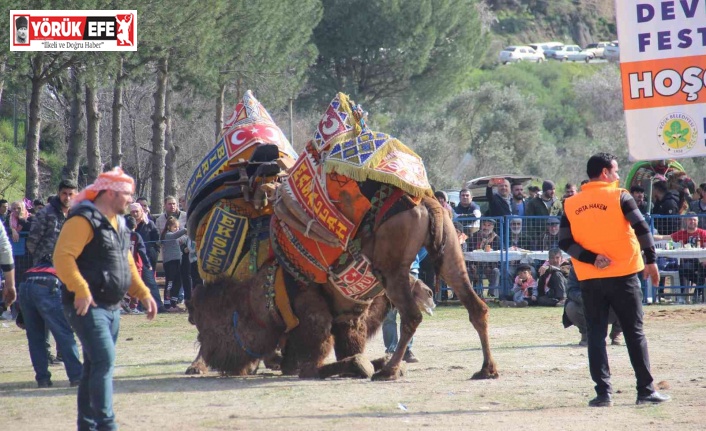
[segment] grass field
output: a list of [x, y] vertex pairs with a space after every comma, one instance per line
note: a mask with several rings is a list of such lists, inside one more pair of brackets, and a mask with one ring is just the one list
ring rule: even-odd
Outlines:
[[[575, 328], [563, 329], [560, 308], [491, 309], [491, 343], [502, 377], [493, 381], [469, 381], [469, 377], [480, 368], [482, 357], [477, 336], [461, 307], [438, 307], [434, 317], [427, 317], [416, 334], [414, 350], [421, 363], [408, 365], [406, 377], [396, 382], [336, 379], [324, 381], [306, 381], [261, 369], [256, 377], [226, 378], [213, 374], [198, 377], [184, 376], [184, 371], [197, 351], [195, 328], [187, 323], [185, 315], [160, 315], [153, 323], [140, 316], [122, 316], [115, 376], [115, 410], [122, 429], [197, 430], [225, 429], [248, 430], [297, 430], [362, 429], [369, 430], [472, 429], [535, 430], [562, 429], [581, 430], [648, 429], [703, 430], [706, 426], [706, 306], [650, 306], [646, 308], [646, 326], [655, 381], [675, 400], [662, 406], [635, 406], [634, 379], [625, 346], [609, 346], [616, 405], [609, 409], [592, 409], [585, 406], [594, 393], [588, 373], [585, 348], [576, 347], [580, 336]], [[75, 428], [75, 388], [70, 388], [62, 367], [52, 367], [54, 388], [36, 389], [24, 332], [8, 321], [0, 326], [0, 400], [2, 429], [31, 430], [61, 430]], [[380, 334], [369, 343], [367, 354], [372, 359], [384, 353]]]

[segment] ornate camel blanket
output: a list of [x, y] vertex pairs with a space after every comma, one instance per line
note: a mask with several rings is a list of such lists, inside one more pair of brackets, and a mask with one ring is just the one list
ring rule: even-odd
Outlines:
[[297, 156], [293, 148], [267, 111], [248, 89], [226, 122], [216, 144], [196, 168], [187, 186], [186, 195], [189, 206], [188, 235], [195, 240], [199, 272], [206, 285], [224, 276], [239, 280], [251, 279], [261, 268], [267, 266], [268, 276], [262, 292], [269, 296], [289, 329], [296, 328], [298, 321], [289, 304], [289, 295], [284, 286], [284, 275], [274, 258], [271, 248], [269, 224], [273, 208], [266, 200], [258, 202], [251, 199], [250, 192], [264, 184], [279, 182], [278, 161], [286, 166], [293, 164]]
[[[366, 229], [371, 230], [389, 217], [392, 212], [411, 208], [400, 203], [416, 206], [424, 195], [433, 196], [421, 158], [398, 140], [386, 134], [366, 130], [361, 107], [353, 105], [346, 95], [339, 93], [330, 104], [313, 137], [278, 191], [278, 200], [271, 223], [275, 254], [282, 265], [302, 281], [310, 280], [320, 283], [328, 282], [347, 298], [358, 301], [368, 300], [381, 292], [381, 287], [370, 263], [353, 241], [367, 217]], [[376, 183], [376, 194], [361, 192], [360, 183]]]
[[277, 146], [282, 156], [296, 160], [297, 156], [296, 152], [280, 129], [274, 122], [268, 112], [254, 96], [249, 89], [234, 109], [233, 113], [225, 123], [215, 146], [203, 159], [194, 171], [189, 181], [185, 192], [187, 201], [190, 202], [197, 191], [204, 186], [207, 182], [225, 171], [231, 161], [240, 159], [249, 160], [257, 145], [262, 144], [273, 144]]

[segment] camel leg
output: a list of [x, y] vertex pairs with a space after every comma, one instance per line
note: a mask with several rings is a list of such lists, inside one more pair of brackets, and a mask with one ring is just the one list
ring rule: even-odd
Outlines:
[[407, 348], [408, 344], [422, 319], [421, 313], [415, 301], [409, 276], [410, 268], [422, 246], [427, 242], [429, 219], [427, 210], [422, 206], [417, 206], [413, 209], [396, 214], [380, 226], [376, 231], [374, 242], [367, 244], [363, 247], [363, 253], [370, 257], [374, 267], [380, 275], [381, 281], [384, 285], [387, 296], [399, 312], [401, 323], [400, 337], [398, 341], [397, 347], [390, 360], [373, 376], [373, 380], [394, 380], [400, 377], [400, 365]]
[[383, 294], [374, 299], [368, 309], [365, 319], [367, 330], [367, 338], [370, 339], [377, 333], [380, 328], [385, 317], [391, 308], [392, 306], [387, 296]]
[[364, 352], [366, 343], [367, 330], [364, 318], [360, 317], [353, 320], [349, 320], [338, 322], [334, 322], [331, 329], [331, 332], [334, 338], [334, 349], [337, 359], [341, 360]]
[[374, 372], [373, 364], [362, 354], [357, 354], [338, 361], [318, 367], [319, 378], [325, 378], [337, 375], [344, 377], [364, 378], [366, 379], [371, 377]]
[[407, 268], [403, 268], [397, 270], [397, 273], [389, 277], [385, 277], [387, 294], [391, 301], [398, 309], [401, 323], [401, 331], [397, 347], [389, 361], [377, 372], [373, 376], [373, 380], [395, 380], [399, 378], [401, 374], [400, 364], [410, 341], [422, 319], [422, 315], [413, 297]]
[[200, 348], [196, 357], [188, 368], [186, 369], [185, 374], [188, 375], [202, 375], [207, 373], [208, 369], [203, 358], [201, 354]]
[[[467, 274], [465, 262], [460, 246], [456, 243], [447, 243], [441, 269], [442, 278], [452, 287], [454, 293], [468, 311], [470, 321], [479, 335], [484, 359], [481, 370], [472, 375], [472, 379], [486, 379], [498, 377], [497, 367], [490, 349], [488, 326], [489, 311], [487, 306], [480, 298], [473, 289]], [[455, 230], [451, 221], [448, 217], [444, 217], [444, 230], [447, 238], [456, 238]]]
[[332, 348], [332, 339], [331, 335], [332, 317], [327, 304], [321, 293], [320, 287], [314, 284], [304, 287], [297, 295], [293, 302], [293, 311], [299, 318], [299, 325], [289, 333], [285, 357], [291, 348], [299, 367], [299, 378], [321, 378], [318, 371]]
[[285, 342], [282, 347], [282, 359], [280, 367], [282, 374], [288, 376], [298, 375], [299, 371], [294, 347], [289, 346], [287, 342]]

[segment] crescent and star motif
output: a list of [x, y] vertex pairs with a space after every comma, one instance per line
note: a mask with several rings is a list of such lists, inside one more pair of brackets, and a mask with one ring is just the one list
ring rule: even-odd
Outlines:
[[329, 135], [335, 132], [339, 129], [340, 125], [340, 121], [330, 116], [326, 118], [328, 119], [327, 120], [322, 126], [322, 132], [327, 135]]

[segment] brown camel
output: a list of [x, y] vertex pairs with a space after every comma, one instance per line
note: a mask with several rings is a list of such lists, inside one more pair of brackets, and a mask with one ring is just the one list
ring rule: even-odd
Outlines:
[[[254, 372], [260, 360], [264, 360], [266, 368], [281, 369], [285, 375], [298, 374], [303, 377], [327, 377], [335, 375], [366, 378], [371, 377], [374, 371], [373, 364], [362, 356], [366, 339], [375, 334], [391, 305], [385, 295], [378, 296], [357, 318], [335, 319], [319, 284], [312, 284], [304, 287], [292, 303], [296, 315], [300, 316], [300, 325], [288, 334], [285, 333], [286, 327], [263, 293], [268, 267], [264, 266], [251, 280], [238, 281], [225, 277], [209, 284], [206, 288], [197, 288], [193, 293], [189, 308], [189, 320], [199, 328], [198, 340], [200, 344], [199, 355], [192, 366], [198, 368], [200, 374], [205, 373], [209, 366], [225, 375], [248, 375]], [[432, 291], [419, 279], [413, 282], [413, 293], [417, 307], [430, 313], [434, 307]], [[340, 361], [324, 366], [323, 361], [333, 348]], [[280, 356], [277, 351], [278, 347], [282, 348], [284, 357]], [[377, 360], [378, 368], [383, 364]]]
[[[381, 224], [374, 233], [362, 237], [362, 251], [370, 260], [390, 302], [399, 310], [402, 329], [397, 351], [388, 361], [378, 360], [374, 363], [381, 367], [373, 379], [395, 379], [399, 377], [401, 359], [408, 343], [422, 319], [420, 301], [409, 275], [409, 269], [419, 249], [425, 245], [437, 269], [469, 312], [469, 317], [480, 337], [484, 358], [482, 368], [473, 378], [497, 378], [497, 370], [489, 348], [488, 331], [488, 309], [471, 287], [462, 253], [451, 220], [435, 199], [423, 198], [421, 204], [393, 216]], [[207, 365], [201, 360], [201, 354], [209, 365], [227, 374], [246, 374], [252, 372], [261, 358], [270, 357], [281, 343], [285, 328], [281, 322], [267, 321], [269, 326], [262, 327], [263, 315], [270, 315], [275, 320], [274, 307], [266, 308], [263, 292], [265, 265], [254, 279], [237, 282], [226, 280], [196, 290], [190, 305], [190, 319], [199, 329], [201, 351], [186, 373], [204, 373]], [[319, 378], [339, 374], [369, 377], [371, 366], [362, 356], [368, 337], [378, 330], [389, 305], [386, 300], [374, 301], [370, 307], [363, 307], [355, 316], [340, 316], [332, 309], [329, 290], [322, 284], [301, 285], [292, 305], [294, 313], [300, 318], [300, 326], [288, 334], [283, 365], [283, 372], [292, 373], [298, 369], [302, 378]], [[262, 330], [267, 335], [257, 334], [251, 348], [249, 342], [239, 347], [243, 351], [257, 354], [234, 359], [227, 352], [238, 352], [231, 336], [229, 342], [222, 341], [223, 331], [229, 331], [236, 310], [244, 337]], [[329, 353], [332, 343], [340, 363], [324, 366], [323, 362]], [[286, 283], [291, 286], [299, 284], [291, 277]], [[249, 304], [250, 309], [242, 309], [242, 304]]]
[[[393, 380], [399, 377], [402, 358], [409, 342], [422, 319], [421, 309], [415, 301], [409, 274], [409, 269], [421, 247], [425, 245], [438, 271], [468, 311], [470, 320], [479, 335], [483, 354], [483, 363], [481, 369], [473, 375], [473, 379], [495, 378], [499, 375], [489, 347], [488, 324], [488, 307], [476, 294], [468, 277], [464, 258], [451, 220], [436, 200], [431, 198], [422, 198], [422, 204], [393, 216], [386, 221], [369, 237], [363, 239], [362, 253], [370, 259], [390, 301], [399, 311], [401, 322], [401, 333], [396, 352], [373, 376], [373, 380]], [[323, 357], [311, 356], [299, 359], [302, 377], [327, 377], [327, 369], [322, 367]], [[363, 353], [365, 338], [358, 337], [355, 351]], [[292, 333], [289, 338], [294, 344], [304, 341]], [[324, 339], [314, 340], [310, 337], [307, 341], [313, 345], [324, 343]], [[334, 330], [339, 337], [338, 331], [345, 333], [348, 328], [340, 327]], [[355, 338], [342, 336], [342, 339]]]
[[[461, 249], [452, 222], [435, 199], [423, 198], [422, 204], [393, 216], [382, 224], [372, 236], [363, 239], [362, 251], [371, 261], [385, 287], [386, 295], [379, 297], [356, 317], [349, 318], [334, 317], [328, 300], [329, 294], [323, 285], [312, 283], [301, 287], [292, 304], [293, 311], [300, 319], [299, 326], [287, 334], [273, 307], [268, 307], [262, 287], [265, 283], [266, 266], [253, 279], [243, 282], [228, 280], [212, 283], [205, 289], [197, 289], [192, 298], [192, 313], [190, 317], [198, 327], [203, 357], [210, 366], [226, 374], [241, 375], [251, 373], [261, 359], [273, 354], [286, 338], [282, 367], [283, 373], [292, 374], [298, 370], [301, 378], [323, 378], [336, 375], [370, 376], [374, 364], [378, 370], [373, 380], [394, 380], [400, 376], [402, 357], [408, 343], [422, 319], [423, 300], [418, 299], [428, 294], [420, 295], [409, 277], [409, 269], [419, 249], [425, 245], [438, 271], [467, 309], [471, 323], [479, 334], [483, 355], [483, 365], [473, 378], [495, 378], [499, 375], [489, 347], [488, 328], [488, 308], [471, 287]], [[398, 308], [402, 324], [398, 349], [389, 360], [380, 358], [372, 364], [363, 357], [366, 340], [377, 331], [389, 307], [388, 299]], [[333, 347], [340, 361], [325, 365], [324, 361]], [[293, 279], [286, 282], [297, 284]]]
[[[197, 289], [192, 300], [192, 318], [200, 332], [201, 352], [206, 363], [228, 374], [247, 374], [257, 365], [257, 361], [270, 355], [279, 347], [284, 347], [283, 372], [293, 372], [298, 369], [302, 378], [319, 378], [337, 374], [366, 376], [370, 374], [371, 364], [362, 357], [368, 336], [378, 329], [390, 302], [399, 310], [402, 330], [397, 350], [388, 361], [375, 361], [380, 367], [373, 379], [398, 379], [403, 354], [422, 317], [420, 309], [418, 284], [410, 281], [409, 269], [421, 247], [426, 247], [438, 273], [446, 280], [468, 311], [470, 320], [480, 337], [484, 361], [474, 378], [497, 378], [497, 370], [489, 348], [488, 329], [488, 309], [471, 287], [462, 253], [450, 218], [436, 200], [426, 197], [407, 211], [400, 208], [385, 214], [386, 218], [376, 219], [374, 229], [370, 223], [358, 231], [356, 240], [360, 240], [360, 252], [368, 259], [374, 275], [385, 290], [387, 296], [367, 302], [341, 298], [342, 292], [325, 281], [330, 274], [324, 268], [317, 273], [303, 273], [291, 265], [285, 252], [292, 256], [309, 252], [297, 247], [286, 249], [284, 241], [297, 241], [296, 235], [271, 235], [270, 242], [278, 260], [263, 263], [256, 275], [248, 280], [211, 280], [205, 289]], [[268, 207], [284, 176], [279, 168], [298, 168], [282, 162], [291, 152], [281, 145], [257, 145], [248, 162], [243, 159], [228, 165], [226, 172], [216, 176], [195, 190], [189, 206], [189, 231], [191, 236], [198, 232], [199, 222], [223, 199], [237, 199], [239, 195], [247, 202], [254, 200], [255, 212], [246, 212], [246, 217], [254, 217]], [[307, 157], [295, 176], [305, 188], [307, 164], [320, 162], [319, 145], [329, 146], [349, 134], [363, 138], [364, 112], [339, 93], [316, 131], [319, 136], [307, 145]], [[309, 238], [308, 245], [337, 249], [341, 238], [322, 225], [286, 193], [277, 193], [270, 226], [278, 229], [281, 222]], [[279, 315], [273, 299], [274, 267], [278, 263], [291, 272], [284, 280], [293, 312], [300, 319], [297, 327], [287, 313]], [[365, 136], [372, 145], [386, 145], [387, 157], [399, 153], [415, 158], [404, 145], [395, 139], [383, 142], [376, 139], [387, 135], [367, 131]], [[360, 201], [339, 179], [331, 190], [338, 190], [337, 202], [355, 215]], [[322, 364], [332, 347], [341, 361], [327, 365]], [[389, 178], [389, 165], [375, 174], [393, 182], [400, 178]], [[369, 192], [380, 183], [368, 177], [365, 189]], [[428, 191], [426, 187], [418, 187], [412, 192], [416, 197]], [[424, 169], [422, 164], [409, 161], [413, 169]], [[286, 335], [283, 317], [292, 329]], [[247, 124], [234, 123], [247, 132]], [[354, 258], [359, 254], [356, 249], [349, 251]], [[268, 183], [269, 190], [256, 188]], [[341, 126], [332, 133], [331, 125]], [[407, 198], [407, 203], [420, 201]], [[241, 205], [236, 213], [243, 214]], [[353, 175], [361, 173], [351, 169]]]

